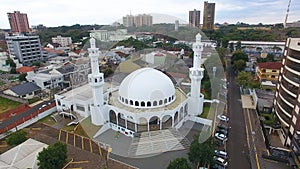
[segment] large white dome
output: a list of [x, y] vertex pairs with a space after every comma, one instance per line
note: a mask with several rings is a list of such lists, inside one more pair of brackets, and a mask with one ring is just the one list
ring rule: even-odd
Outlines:
[[118, 100], [122, 103], [128, 106], [140, 108], [148, 108], [161, 107], [168, 104], [172, 103], [175, 99], [175, 88], [170, 78], [162, 72], [152, 68], [142, 68], [133, 72], [126, 77], [122, 82], [119, 88], [119, 96]]

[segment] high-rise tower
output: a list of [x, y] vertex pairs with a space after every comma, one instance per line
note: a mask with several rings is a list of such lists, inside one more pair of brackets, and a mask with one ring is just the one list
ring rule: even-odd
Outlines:
[[23, 13], [21, 13], [18, 11], [14, 11], [14, 13], [7, 13], [9, 21], [11, 28], [11, 32], [14, 33], [27, 33], [31, 31], [29, 27], [28, 18], [27, 19], [27, 14]]
[[215, 13], [215, 3], [209, 3], [206, 1], [205, 0], [204, 5], [203, 20], [203, 24], [202, 28], [203, 30], [210, 29], [214, 29], [214, 25]]
[[[284, 58], [282, 62], [282, 66], [278, 80], [275, 94], [274, 105], [274, 111], [280, 122], [282, 126], [281, 131], [279, 134], [281, 140], [284, 145], [289, 146], [293, 143], [293, 139], [295, 135], [299, 134], [300, 128], [300, 68], [300, 38], [288, 38], [286, 42], [285, 48], [283, 54], [284, 52]], [[300, 141], [296, 141], [297, 144]]]
[[90, 48], [88, 49], [89, 55], [91, 62], [91, 67], [92, 73], [88, 75], [88, 77], [89, 83], [92, 88], [93, 96], [93, 103], [91, 106], [91, 119], [93, 124], [98, 125], [103, 125], [105, 120], [104, 119], [103, 115], [104, 103], [103, 88], [104, 82], [104, 78], [103, 73], [99, 73], [99, 63], [98, 59], [99, 55], [99, 50], [100, 49], [96, 48], [95, 39], [91, 37], [90, 42]]
[[204, 95], [200, 92], [201, 86], [201, 81], [203, 77], [204, 72], [204, 68], [201, 68], [201, 59], [203, 48], [203, 44], [201, 41], [201, 36], [199, 32], [196, 36], [196, 41], [193, 45], [194, 56], [193, 59], [193, 67], [189, 69], [189, 76], [191, 80], [191, 87], [190, 100], [188, 110], [189, 114], [193, 115], [197, 115], [201, 114], [203, 109]]
[[198, 10], [194, 9], [193, 11], [189, 11], [189, 25], [193, 27], [200, 27], [200, 10]]

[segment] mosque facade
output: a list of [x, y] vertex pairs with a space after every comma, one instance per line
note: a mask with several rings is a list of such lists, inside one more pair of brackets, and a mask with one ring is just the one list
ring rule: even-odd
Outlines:
[[[71, 110], [83, 117], [87, 117], [91, 116], [91, 122], [95, 125], [102, 126], [96, 135], [99, 135], [108, 129], [112, 129], [131, 137], [138, 133], [143, 132], [168, 129], [171, 128], [179, 128], [188, 119], [197, 118], [197, 115], [201, 114], [203, 110], [204, 96], [200, 91], [204, 70], [201, 66], [201, 60], [203, 48], [203, 44], [201, 41], [201, 34], [196, 34], [196, 40], [193, 44], [194, 57], [193, 62], [193, 67], [189, 68], [189, 75], [191, 83], [190, 93], [188, 95], [178, 87], [174, 85], [172, 81], [167, 75], [160, 71], [149, 67], [137, 69], [124, 78], [120, 85], [113, 89], [109, 88], [105, 89], [104, 76], [99, 70], [99, 64], [98, 59], [100, 50], [96, 48], [95, 39], [90, 38], [90, 47], [88, 50], [91, 63], [92, 72], [88, 75], [89, 86], [84, 89], [77, 89], [80, 98], [71, 99], [64, 95], [55, 95], [55, 98], [58, 111], [64, 111], [67, 109]], [[84, 97], [86, 93], [90, 93], [91, 97]], [[73, 93], [76, 93], [75, 88]]]

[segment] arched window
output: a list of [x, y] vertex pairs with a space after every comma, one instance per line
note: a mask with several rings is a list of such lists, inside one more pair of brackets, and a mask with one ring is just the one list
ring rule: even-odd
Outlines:
[[128, 99], [125, 99], [125, 103], [128, 104]]
[[151, 102], [149, 100], [147, 103], [147, 107], [151, 107]]
[[163, 101], [161, 99], [159, 102], [159, 105], [162, 105], [163, 103]]
[[165, 98], [164, 103], [165, 105], [167, 102], [167, 98]]
[[153, 104], [153, 106], [157, 106], [157, 101], [154, 101]]
[[139, 102], [137, 101], [135, 101], [135, 106], [139, 106]]
[[124, 98], [122, 96], [122, 101], [124, 104]]
[[145, 107], [145, 102], [143, 100], [141, 103], [141, 107]]
[[171, 102], [171, 97], [169, 97], [169, 102]]
[[130, 101], [130, 105], [133, 105], [133, 101], [131, 99]]

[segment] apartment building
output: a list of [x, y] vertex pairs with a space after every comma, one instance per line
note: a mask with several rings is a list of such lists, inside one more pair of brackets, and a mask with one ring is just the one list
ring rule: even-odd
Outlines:
[[198, 10], [194, 9], [193, 11], [189, 11], [189, 25], [193, 27], [200, 27], [200, 10]]
[[291, 146], [291, 142], [296, 132], [300, 131], [300, 117], [299, 113], [300, 107], [300, 89], [299, 91], [300, 79], [300, 38], [288, 38], [286, 44], [284, 52], [284, 58], [282, 62], [283, 66], [281, 68], [275, 95], [274, 104], [274, 109], [275, 113], [282, 125], [282, 130], [280, 134], [281, 141], [287, 146]]
[[59, 35], [60, 36], [54, 37], [52, 37], [52, 43], [56, 43], [60, 45], [62, 47], [66, 47], [72, 44], [72, 40], [71, 37], [63, 37]]
[[208, 3], [206, 0], [204, 3], [203, 23], [202, 29], [204, 30], [209, 29], [214, 29], [215, 12], [215, 3]]
[[24, 13], [20, 13], [20, 11], [15, 11], [12, 13], [7, 13], [8, 18], [10, 25], [12, 34], [13, 33], [27, 33], [31, 31], [30, 27], [29, 29], [29, 24], [27, 16], [28, 15]]
[[43, 60], [41, 46], [40, 40], [39, 36], [33, 35], [17, 35], [15, 36], [7, 36], [5, 37], [7, 45], [10, 55], [14, 56], [15, 58], [13, 59], [18, 59], [19, 63], [23, 64], [23, 66], [31, 66], [33, 62], [37, 61], [39, 62]]

